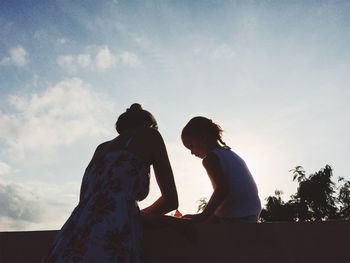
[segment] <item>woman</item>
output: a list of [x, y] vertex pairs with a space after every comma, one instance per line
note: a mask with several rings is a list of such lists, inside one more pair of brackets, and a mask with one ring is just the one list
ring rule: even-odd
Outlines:
[[142, 232], [140, 211], [137, 202], [144, 199], [148, 195], [149, 189], [149, 178], [150, 166], [152, 165], [161, 194], [160, 198], [150, 206], [141, 211], [145, 215], [156, 216], [165, 214], [177, 208], [178, 204], [177, 192], [171, 167], [168, 157], [166, 148], [161, 135], [158, 131], [157, 123], [151, 113], [142, 109], [141, 104], [133, 104], [126, 112], [120, 115], [116, 123], [116, 129], [119, 134], [115, 139], [105, 142], [98, 146], [91, 161], [85, 171], [82, 183], [79, 203], [58, 234], [50, 251], [43, 261], [48, 262], [139, 262], [141, 255], [141, 244]]

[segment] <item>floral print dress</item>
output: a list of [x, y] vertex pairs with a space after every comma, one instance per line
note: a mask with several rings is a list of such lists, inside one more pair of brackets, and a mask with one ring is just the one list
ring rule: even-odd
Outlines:
[[75, 209], [56, 237], [52, 247], [48, 254], [43, 260], [43, 262], [135, 262], [140, 262], [142, 230], [140, 218], [140, 211], [136, 200], [143, 200], [149, 193], [149, 177], [150, 165], [145, 163], [133, 154], [125, 149], [119, 149], [108, 153], [101, 159], [92, 161], [86, 169], [83, 179], [79, 204]]

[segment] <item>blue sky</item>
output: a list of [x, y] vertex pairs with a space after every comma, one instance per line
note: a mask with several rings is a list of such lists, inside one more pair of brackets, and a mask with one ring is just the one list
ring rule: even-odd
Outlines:
[[[95, 148], [98, 144], [115, 136], [114, 123], [119, 114], [134, 102], [139, 102], [155, 115], [168, 148], [180, 197], [180, 211], [187, 213], [195, 212], [198, 198], [211, 195], [210, 183], [200, 162], [181, 145], [180, 130], [192, 116], [203, 115], [217, 121], [225, 129], [224, 140], [245, 159], [257, 182], [262, 202], [277, 189], [283, 190], [285, 199], [297, 190], [289, 170], [300, 164], [311, 174], [329, 163], [334, 169], [335, 178], [340, 176], [350, 179], [347, 167], [350, 142], [348, 134], [350, 107], [348, 103], [350, 96], [350, 3], [345, 1], [0, 1], [0, 230], [58, 229], [77, 203], [81, 178]], [[156, 183], [152, 181], [151, 192], [147, 200], [139, 204], [143, 207], [156, 199], [159, 193]]]

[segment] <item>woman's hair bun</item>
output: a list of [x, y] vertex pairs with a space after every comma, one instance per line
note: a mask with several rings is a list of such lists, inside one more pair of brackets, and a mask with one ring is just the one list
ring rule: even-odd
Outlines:
[[157, 122], [151, 113], [147, 111], [142, 108], [141, 104], [137, 103], [133, 103], [124, 113], [119, 116], [117, 121], [115, 125], [117, 132], [120, 134], [125, 131], [129, 129], [133, 129], [143, 127], [152, 128], [157, 130], [158, 128]]
[[127, 111], [135, 112], [136, 111], [141, 111], [142, 109], [142, 105], [138, 103], [133, 103]]

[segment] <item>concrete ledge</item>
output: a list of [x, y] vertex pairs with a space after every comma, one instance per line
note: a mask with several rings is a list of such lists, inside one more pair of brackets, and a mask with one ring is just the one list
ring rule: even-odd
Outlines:
[[[167, 227], [154, 229], [145, 229], [145, 262], [233, 262], [250, 263], [257, 262], [280, 263], [295, 263], [299, 262], [312, 263], [350, 263], [350, 221], [335, 221], [333, 222], [307, 223], [264, 223], [258, 224], [240, 223], [228, 225], [199, 225], [192, 229], [171, 228]], [[38, 262], [48, 249], [57, 231], [35, 231], [31, 232], [0, 232], [0, 263]]]

